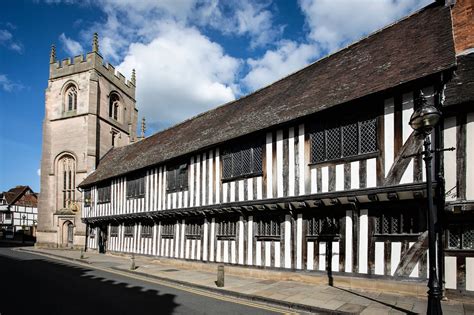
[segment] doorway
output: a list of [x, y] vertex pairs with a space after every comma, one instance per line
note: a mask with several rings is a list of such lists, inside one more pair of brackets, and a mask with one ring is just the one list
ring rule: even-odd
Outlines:
[[107, 226], [101, 226], [99, 227], [98, 240], [98, 245], [99, 253], [106, 253], [107, 245]]
[[71, 221], [67, 220], [69, 221], [65, 221], [63, 225], [62, 238], [62, 245], [65, 246], [69, 247], [73, 246], [74, 242], [74, 225]]

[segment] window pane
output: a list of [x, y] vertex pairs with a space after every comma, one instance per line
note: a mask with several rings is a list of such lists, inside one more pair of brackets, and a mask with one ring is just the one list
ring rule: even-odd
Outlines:
[[448, 247], [452, 249], [460, 249], [461, 247], [461, 231], [459, 226], [451, 226], [449, 227], [448, 236]]
[[368, 153], [377, 151], [377, 137], [376, 118], [360, 122], [360, 139], [361, 153]]
[[358, 128], [357, 123], [353, 123], [345, 126], [343, 126], [343, 156], [347, 157], [348, 156], [354, 156], [358, 154]]
[[248, 148], [241, 151], [242, 153], [242, 157], [241, 155], [242, 161], [241, 160], [242, 166], [242, 174], [250, 174], [252, 170], [252, 164], [251, 166], [252, 160], [252, 152], [251, 148]]
[[466, 226], [464, 226], [463, 237], [463, 243], [462, 245], [463, 249], [474, 249], [474, 228], [470, 228]]
[[241, 151], [240, 151], [233, 153], [233, 172], [233, 176], [237, 176], [242, 175], [242, 155]]
[[324, 131], [322, 130], [316, 132], [311, 135], [311, 148], [312, 162], [320, 162], [325, 160], [325, 150]]
[[327, 158], [328, 160], [332, 159], [336, 159], [341, 157], [341, 132], [339, 127], [335, 127], [337, 128], [332, 128], [327, 130], [326, 132], [327, 142]]
[[73, 106], [73, 99], [71, 93], [69, 93], [68, 96], [68, 111], [71, 111]]
[[263, 151], [261, 146], [257, 146], [253, 148], [253, 172], [256, 173], [261, 173], [263, 170]]
[[224, 179], [233, 177], [232, 176], [232, 161], [231, 156], [232, 155], [228, 154], [223, 157], [223, 177]]

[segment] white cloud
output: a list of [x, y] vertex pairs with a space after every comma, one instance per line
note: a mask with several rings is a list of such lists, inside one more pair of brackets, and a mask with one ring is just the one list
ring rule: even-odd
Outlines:
[[270, 6], [272, 2], [265, 0], [254, 1], [246, 0], [237, 1], [201, 0], [165, 0], [161, 1], [151, 0], [98, 0], [94, 2], [88, 1], [85, 2], [98, 7], [106, 14], [106, 22], [97, 22], [89, 29], [82, 32], [81, 36], [82, 42], [89, 42], [93, 32], [99, 32], [100, 38], [100, 49], [104, 57], [114, 62], [119, 62], [131, 42], [149, 42], [155, 38], [159, 30], [159, 26], [162, 21], [173, 21], [180, 25], [189, 27], [198, 26], [202, 29], [209, 28], [228, 36], [237, 36], [249, 38], [251, 48], [260, 47], [271, 44], [282, 35], [283, 26], [274, 25], [274, 18]]
[[23, 51], [23, 47], [20, 43], [16, 43], [14, 42], [9, 45], [9, 47], [10, 49], [19, 53], [22, 53]]
[[292, 41], [280, 41], [276, 48], [267, 50], [261, 58], [251, 59], [246, 60], [250, 70], [242, 81], [248, 89], [254, 90], [260, 88], [301, 68], [318, 58], [358, 39], [428, 4], [433, 0], [360, 0], [356, 1], [350, 0], [299, 0], [300, 7], [305, 16], [306, 23], [310, 29], [306, 39], [299, 43]]
[[157, 37], [147, 44], [135, 43], [131, 45], [124, 60], [117, 68], [123, 73], [130, 73], [134, 67], [137, 72], [137, 101], [141, 116], [145, 115], [148, 121], [157, 126], [162, 126], [177, 122], [235, 98], [233, 87], [239, 67], [239, 60], [226, 55], [220, 45], [211, 41], [196, 29], [182, 26], [168, 21], [157, 26], [158, 33]]
[[[21, 54], [23, 51], [23, 47], [22, 43], [13, 39], [13, 36], [11, 32], [5, 29], [0, 29], [0, 45], [5, 46], [10, 49], [16, 52]], [[13, 24], [7, 23], [8, 27], [12, 28]]]
[[41, 176], [41, 170], [39, 167], [37, 170], [37, 175], [40, 176]]
[[[118, 68], [125, 74], [130, 74], [133, 67], [137, 69], [137, 95], [140, 114], [144, 114], [152, 124], [162, 126], [177, 122], [217, 105], [234, 99], [240, 92], [258, 89], [299, 69], [325, 54], [351, 42], [393, 21], [433, 0], [302, 0], [298, 2], [305, 17], [307, 33], [302, 39], [282, 38], [284, 25], [276, 25], [277, 6], [269, 0], [179, 0], [95, 0], [84, 0], [77, 5], [93, 5], [105, 13], [106, 21], [99, 21], [81, 33], [81, 42], [90, 43], [93, 32], [99, 32], [101, 54], [110, 62], [120, 64]], [[271, 47], [260, 55], [247, 59], [242, 68], [242, 61], [226, 54], [223, 47], [203, 35], [207, 31], [217, 32], [231, 39], [247, 40], [242, 50]], [[62, 34], [60, 39], [72, 56], [82, 51], [82, 45]], [[75, 0], [61, 0], [68, 4]], [[45, 0], [55, 3], [60, 0]]]
[[341, 47], [402, 17], [406, 15], [410, 12], [422, 7], [434, 0], [360, 0], [356, 1], [350, 0], [299, 0], [299, 4], [306, 18], [306, 22], [310, 28], [309, 39], [319, 44], [322, 49], [330, 52]]
[[251, 48], [262, 47], [272, 42], [282, 34], [283, 27], [274, 24], [274, 17], [272, 12], [269, 8], [271, 2], [241, 0], [243, 1], [232, 1], [228, 2], [224, 1], [211, 1], [205, 6], [200, 9], [198, 15], [194, 16], [200, 25], [208, 25], [221, 32], [230, 35], [249, 36]]
[[19, 83], [13, 82], [4, 74], [0, 74], [0, 88], [5, 91], [8, 92], [10, 92], [18, 90], [22, 90], [24, 87], [23, 85]]
[[64, 33], [62, 33], [59, 38], [59, 39], [62, 44], [64, 49], [69, 55], [74, 56], [82, 54], [84, 50], [80, 43], [72, 39], [67, 37]]
[[247, 62], [250, 67], [249, 73], [244, 77], [243, 82], [249, 89], [254, 90], [266, 85], [295, 71], [300, 69], [316, 58], [319, 53], [317, 47], [306, 44], [301, 44], [291, 41], [281, 41], [276, 50], [268, 50], [260, 59], [248, 59]]
[[8, 30], [4, 30], [0, 29], [0, 42], [4, 42], [10, 40], [12, 37], [12, 35]]

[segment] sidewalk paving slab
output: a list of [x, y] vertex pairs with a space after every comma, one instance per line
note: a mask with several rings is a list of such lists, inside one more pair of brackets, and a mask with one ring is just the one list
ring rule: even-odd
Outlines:
[[[218, 288], [215, 284], [217, 274], [198, 270], [185, 269], [170, 265], [169, 261], [163, 262], [157, 257], [135, 256], [136, 270], [130, 271], [131, 259], [123, 255], [101, 254], [90, 252], [85, 253], [85, 259], [80, 259], [80, 252], [76, 250], [28, 248], [21, 248], [20, 250], [32, 252], [84, 263], [103, 268], [144, 276], [151, 279], [170, 282], [240, 298], [283, 306], [300, 311], [339, 314], [361, 314], [365, 315], [376, 314], [424, 314], [426, 310], [426, 299], [379, 292], [370, 292], [359, 290], [349, 290], [321, 284], [312, 284], [293, 281], [287, 281], [269, 280], [232, 275], [225, 275], [225, 288]], [[442, 302], [443, 312], [447, 315], [464, 314], [474, 314], [474, 301], [471, 302], [452, 300]]]

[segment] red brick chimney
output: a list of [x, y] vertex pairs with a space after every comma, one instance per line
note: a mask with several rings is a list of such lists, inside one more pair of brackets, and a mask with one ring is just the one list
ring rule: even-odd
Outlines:
[[474, 0], [456, 0], [451, 10], [453, 27], [453, 31], [455, 46], [456, 55], [460, 54], [470, 49], [474, 49]]

